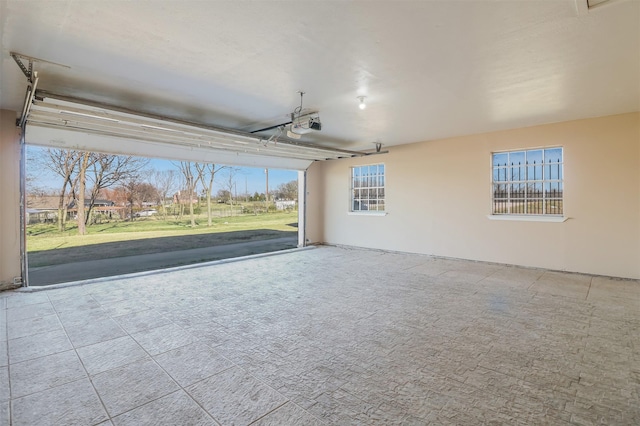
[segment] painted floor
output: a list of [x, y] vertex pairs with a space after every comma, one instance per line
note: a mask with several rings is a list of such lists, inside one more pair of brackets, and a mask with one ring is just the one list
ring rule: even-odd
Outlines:
[[404, 254], [331, 247], [324, 247], [223, 264], [31, 293], [0, 292], [0, 425], [112, 425], [180, 424], [190, 425], [445, 424], [640, 424], [640, 282]]

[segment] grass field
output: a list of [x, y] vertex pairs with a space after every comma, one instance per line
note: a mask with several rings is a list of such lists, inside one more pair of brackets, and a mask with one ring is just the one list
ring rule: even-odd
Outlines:
[[83, 236], [77, 235], [77, 225], [73, 222], [69, 223], [65, 232], [59, 233], [55, 224], [36, 224], [27, 226], [27, 252], [32, 253], [60, 249], [147, 239], [155, 241], [167, 237], [196, 236], [205, 236], [211, 234], [220, 234], [221, 239], [233, 241], [233, 235], [243, 234], [242, 240], [247, 240], [247, 231], [259, 231], [257, 235], [275, 235], [281, 232], [291, 232], [296, 230], [297, 222], [297, 211], [281, 212], [255, 215], [251, 214], [219, 218], [214, 218], [212, 227], [207, 227], [207, 219], [205, 215], [197, 216], [197, 227], [192, 227], [188, 214], [181, 221], [171, 217], [164, 220], [160, 217], [139, 218], [132, 222], [120, 221], [92, 225], [87, 227], [88, 234]]

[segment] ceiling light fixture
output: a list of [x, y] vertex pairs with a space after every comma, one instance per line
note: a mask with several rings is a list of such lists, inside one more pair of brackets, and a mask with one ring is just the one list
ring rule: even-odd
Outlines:
[[357, 99], [359, 99], [360, 103], [359, 102], [359, 107], [362, 111], [363, 110], [367, 107], [366, 106], [365, 100], [366, 96], [358, 96]]

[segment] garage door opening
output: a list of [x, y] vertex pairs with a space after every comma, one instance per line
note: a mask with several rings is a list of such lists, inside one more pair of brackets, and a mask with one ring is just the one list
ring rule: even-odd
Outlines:
[[[291, 246], [300, 248], [306, 244], [305, 225], [306, 169], [315, 161], [364, 156], [378, 153], [366, 153], [289, 139], [281, 128], [263, 128], [251, 132], [178, 119], [29, 88], [21, 121], [23, 146], [57, 150], [63, 165], [68, 152], [78, 152], [74, 168], [92, 170], [94, 178], [79, 179], [75, 192], [70, 189], [73, 179], [65, 173], [59, 174], [62, 180], [51, 184], [62, 194], [65, 181], [74, 199], [68, 203], [59, 195], [54, 224], [50, 214], [29, 203], [27, 190], [21, 188], [24, 222], [21, 246], [23, 285], [40, 285], [37, 273], [51, 278], [54, 265], [36, 261], [36, 254], [47, 250], [37, 247], [35, 241], [53, 227], [60, 233], [71, 232], [61, 221], [76, 221], [77, 233], [84, 241], [92, 230], [109, 245], [97, 246], [94, 262], [104, 262], [112, 256], [126, 254], [159, 257], [162, 252], [173, 262], [178, 260], [171, 244], [154, 246], [155, 253], [145, 253], [147, 243], [136, 242], [139, 238], [124, 238], [120, 241], [107, 241], [126, 224], [133, 227], [174, 216], [174, 225], [182, 227], [183, 232], [201, 229], [194, 217], [201, 208], [202, 191], [209, 187], [207, 214], [217, 210], [210, 205], [222, 207], [230, 212], [220, 226], [246, 226], [264, 213], [264, 217], [271, 219], [281, 215], [289, 215], [279, 229], [270, 229], [268, 236], [274, 237], [274, 231], [297, 235]], [[167, 158], [174, 166], [182, 184], [173, 195], [177, 198], [171, 211], [166, 207], [168, 193], [155, 205], [136, 204], [133, 196], [117, 204], [103, 193], [90, 191], [96, 184], [102, 163], [112, 158], [116, 165], [121, 160], [153, 163]], [[133, 167], [133, 173], [118, 175], [118, 186], [114, 183], [108, 187], [131, 195], [136, 184], [153, 186], [149, 179], [139, 173], [145, 167]], [[297, 199], [280, 199], [271, 191], [279, 185], [298, 181]], [[243, 193], [242, 174], [264, 173], [265, 192], [251, 187], [248, 178]], [[149, 269], [168, 267], [168, 263], [150, 267], [148, 258], [137, 258], [132, 266]], [[71, 236], [62, 235], [58, 245], [50, 250], [71, 249]], [[246, 234], [229, 234], [240, 238], [243, 244], [258, 244], [254, 237], [246, 236], [247, 229], [239, 229]], [[206, 184], [212, 178], [218, 185], [217, 190], [226, 186], [227, 196], [213, 192], [214, 188]], [[119, 266], [106, 267], [110, 275], [120, 275], [125, 271]], [[86, 264], [64, 270], [99, 269], [95, 264]], [[84, 259], [89, 249], [76, 249], [77, 259]], [[65, 282], [77, 280], [76, 276], [66, 276], [56, 280]], [[204, 261], [211, 257], [195, 251], [194, 256]], [[189, 211], [189, 220], [186, 224], [176, 218], [184, 219], [185, 209]], [[278, 173], [289, 173], [288, 177], [276, 182]], [[190, 247], [186, 242], [184, 248], [199, 250], [207, 247]], [[158, 235], [159, 242], [165, 243], [165, 235]], [[215, 228], [208, 218], [206, 228]], [[35, 166], [37, 170], [44, 172], [47, 167]], [[29, 224], [32, 220], [36, 222], [44, 220], [44, 224]], [[70, 255], [64, 255], [66, 261], [75, 259]], [[21, 164], [27, 168], [24, 155]], [[242, 251], [236, 255], [251, 254]], [[34, 188], [32, 195], [41, 188]], [[157, 232], [170, 232], [166, 229]]]
[[169, 160], [27, 145], [26, 230], [29, 286], [41, 286], [179, 266], [294, 248], [299, 245], [299, 211], [298, 188], [300, 171], [234, 166], [192, 161]]

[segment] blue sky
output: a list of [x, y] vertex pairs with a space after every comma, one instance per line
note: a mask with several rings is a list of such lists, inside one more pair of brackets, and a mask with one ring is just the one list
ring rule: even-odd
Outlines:
[[[244, 194], [246, 188], [249, 194], [257, 193], [264, 193], [266, 188], [265, 169], [261, 168], [237, 167], [238, 172], [235, 175], [236, 188], [238, 194]], [[46, 189], [53, 189], [58, 190], [61, 185], [61, 179], [50, 171], [41, 169], [37, 170], [29, 170], [29, 166], [34, 167], [32, 162], [27, 161], [27, 173], [34, 177], [35, 181], [35, 187]], [[297, 179], [297, 171], [291, 170], [269, 169], [269, 190], [271, 191], [281, 184], [287, 182]], [[174, 169], [179, 174], [177, 166], [172, 161], [160, 159], [151, 159], [148, 168], [158, 170], [167, 170]], [[229, 180], [225, 171], [221, 171], [216, 176], [217, 185], [214, 182], [214, 192], [223, 188], [224, 182]], [[27, 158], [35, 158], [44, 148], [28, 145], [27, 148]]]

